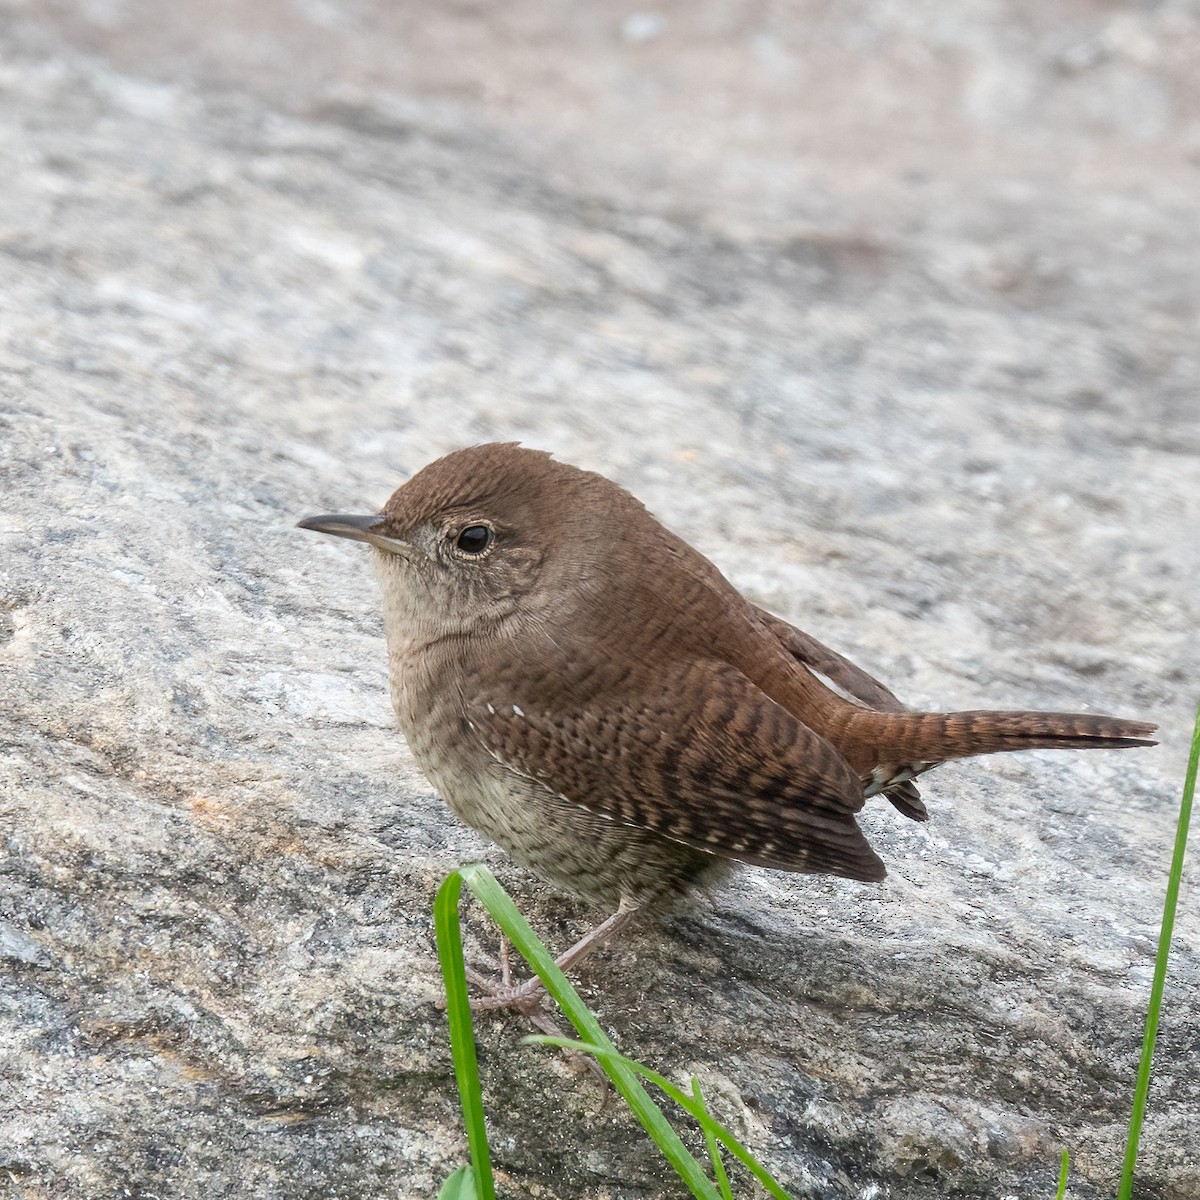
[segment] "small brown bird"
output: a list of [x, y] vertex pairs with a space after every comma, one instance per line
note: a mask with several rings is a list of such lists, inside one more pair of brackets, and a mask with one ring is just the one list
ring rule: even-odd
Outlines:
[[1107, 748], [1146, 745], [1155, 725], [1094, 715], [985, 711], [925, 713], [907, 711], [887, 688], [842, 656], [745, 599], [706, 558], [662, 526], [631, 494], [607, 479], [514, 444], [490, 444], [459, 451], [432, 463], [396, 490], [377, 515], [307, 517], [299, 527], [370, 543], [381, 579], [393, 705], [417, 763], [457, 815], [545, 879], [620, 910], [563, 957], [574, 962], [638, 907], [683, 890], [731, 860], [795, 872], [821, 872], [864, 881], [882, 880], [886, 869], [854, 820], [866, 798], [880, 794], [912, 820], [927, 819], [914, 778], [948, 759], [1023, 748]]

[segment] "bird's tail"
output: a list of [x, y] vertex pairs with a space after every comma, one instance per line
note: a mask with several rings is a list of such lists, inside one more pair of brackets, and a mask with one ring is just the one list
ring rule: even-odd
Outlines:
[[951, 713], [875, 712], [847, 708], [835, 721], [841, 728], [828, 731], [837, 745], [851, 748], [852, 766], [866, 771], [881, 763], [910, 762], [935, 762], [1002, 751], [1041, 748], [1087, 749], [1144, 747], [1156, 744], [1149, 736], [1158, 728], [1154, 724], [1095, 715], [1024, 711], [1013, 712], [984, 710]]

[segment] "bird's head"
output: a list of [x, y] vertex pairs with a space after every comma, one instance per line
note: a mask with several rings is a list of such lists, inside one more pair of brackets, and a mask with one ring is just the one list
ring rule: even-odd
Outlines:
[[517, 613], [544, 620], [546, 604], [571, 607], [570, 599], [603, 587], [610, 563], [620, 555], [621, 535], [641, 518], [656, 525], [637, 501], [605, 478], [556, 461], [543, 452], [497, 443], [460, 450], [434, 462], [397, 488], [380, 511], [369, 515], [324, 515], [304, 518], [299, 527], [368, 543], [375, 549], [388, 620], [425, 628], [412, 634], [422, 639], [446, 633], [484, 632]]

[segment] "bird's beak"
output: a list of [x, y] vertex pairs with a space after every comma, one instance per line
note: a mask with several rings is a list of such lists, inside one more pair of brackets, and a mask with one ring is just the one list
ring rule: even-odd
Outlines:
[[298, 527], [353, 540], [367, 542], [383, 550], [403, 555], [411, 554], [413, 547], [407, 542], [374, 532], [384, 521], [384, 515], [376, 513], [367, 515], [326, 514], [307, 517], [296, 523]]

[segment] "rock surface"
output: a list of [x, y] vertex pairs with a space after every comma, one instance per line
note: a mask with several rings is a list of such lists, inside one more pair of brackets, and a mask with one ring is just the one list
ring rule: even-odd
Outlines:
[[[586, 973], [586, 992], [624, 1049], [672, 1072], [694, 1072], [747, 1140], [796, 1193], [827, 1197], [1049, 1197], [1061, 1146], [1072, 1149], [1078, 1200], [1114, 1194], [1200, 664], [1200, 372], [1197, 361], [1200, 24], [1191, 5], [672, 5], [652, 10], [532, 4], [427, 6], [361, 1], [47, 3], [0, 16], [0, 416], [0, 716], [0, 981], [0, 1194], [27, 1197], [412, 1197], [430, 1195], [463, 1154], [429, 915], [434, 888], [453, 865], [486, 856], [553, 945], [592, 916], [512, 869], [446, 815], [392, 729], [375, 593], [363, 556], [290, 528], [305, 512], [369, 508], [437, 453], [481, 439], [521, 439], [618, 478], [762, 602], [862, 661], [913, 705], [1085, 707], [1160, 720], [1163, 746], [1140, 754], [1028, 755], [945, 767], [927, 789], [933, 821], [917, 828], [878, 804], [864, 818], [892, 873], [878, 888], [747, 870], [714, 901], [628, 936]], [[494, 1143], [506, 1195], [599, 1200], [681, 1194], [633, 1123], [500, 1018], [479, 1028]], [[1144, 1143], [1140, 1197], [1200, 1198], [1200, 926], [1186, 882]]]

